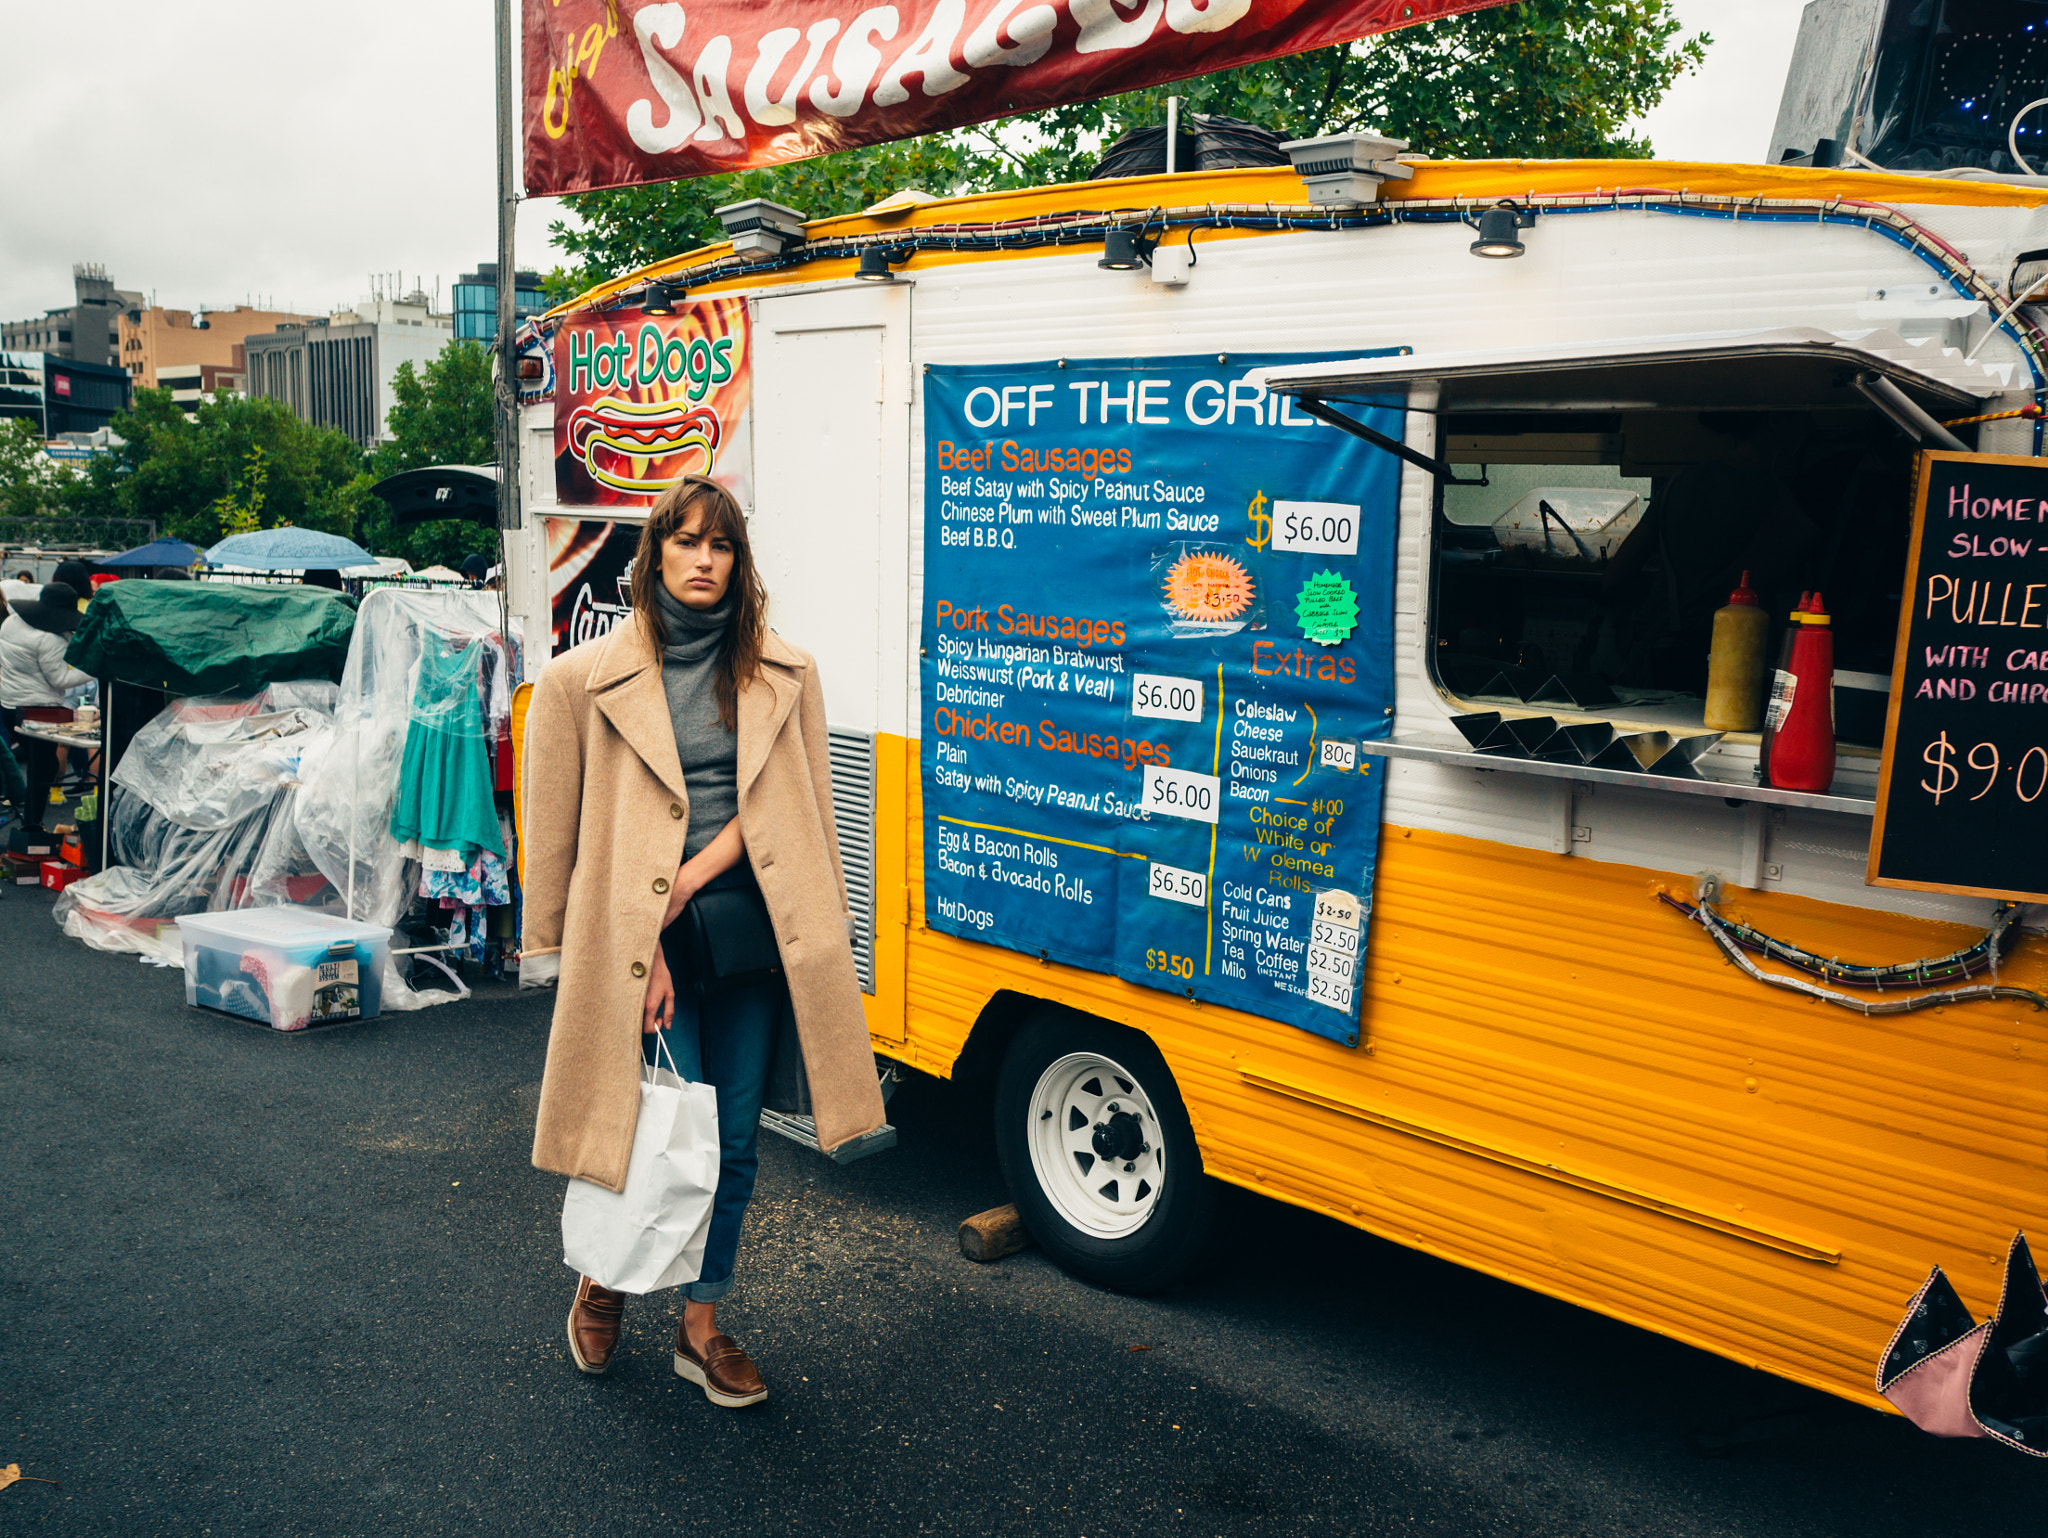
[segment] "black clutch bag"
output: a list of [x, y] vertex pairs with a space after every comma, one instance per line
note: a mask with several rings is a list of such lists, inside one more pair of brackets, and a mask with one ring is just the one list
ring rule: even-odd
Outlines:
[[778, 947], [763, 898], [752, 884], [699, 891], [678, 918], [687, 977], [676, 980], [703, 998], [781, 976], [782, 970]]

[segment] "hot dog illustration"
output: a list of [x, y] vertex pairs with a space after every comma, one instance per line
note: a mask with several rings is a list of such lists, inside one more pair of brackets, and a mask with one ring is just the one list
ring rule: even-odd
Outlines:
[[688, 473], [710, 473], [722, 432], [717, 413], [709, 406], [689, 407], [678, 401], [635, 401], [604, 397], [574, 409], [566, 433], [571, 454], [584, 465], [593, 480], [611, 489], [636, 494], [658, 493]]

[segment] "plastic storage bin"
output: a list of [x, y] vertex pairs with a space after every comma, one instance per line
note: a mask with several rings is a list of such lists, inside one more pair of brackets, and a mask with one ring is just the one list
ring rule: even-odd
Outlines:
[[392, 931], [387, 927], [356, 922], [305, 909], [276, 907], [188, 915], [175, 920], [182, 938], [187, 1002], [286, 1030], [378, 1016], [381, 1003], [381, 977]]

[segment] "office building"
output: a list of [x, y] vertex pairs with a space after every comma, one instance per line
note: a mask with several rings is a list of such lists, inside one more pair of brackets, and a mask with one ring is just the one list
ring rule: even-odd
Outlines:
[[201, 363], [184, 363], [161, 366], [156, 370], [155, 387], [170, 391], [174, 402], [189, 415], [195, 409], [203, 396], [243, 393], [245, 378], [244, 349], [241, 344], [235, 344], [229, 364]]
[[[453, 287], [455, 336], [460, 339], [474, 340], [489, 344], [495, 340], [499, 266], [494, 262], [478, 263], [477, 270], [458, 279]], [[544, 312], [549, 306], [542, 292], [542, 278], [536, 271], [516, 270], [514, 276], [514, 319]]]
[[115, 415], [127, 408], [131, 395], [129, 375], [119, 368], [80, 361], [45, 352], [0, 351], [0, 418], [26, 417], [37, 422], [46, 441], [68, 433], [92, 433], [109, 425]]
[[119, 365], [119, 320], [126, 310], [143, 306], [143, 294], [116, 289], [104, 268], [96, 264], [74, 265], [74, 305], [47, 311], [40, 317], [0, 325], [0, 351], [47, 354], [92, 365], [113, 366]]
[[190, 377], [189, 366], [198, 365], [217, 374], [242, 372], [242, 347], [249, 335], [268, 333], [282, 326], [300, 326], [319, 321], [320, 317], [239, 306], [203, 312], [136, 306], [122, 312], [119, 325], [119, 360], [137, 388], [163, 386], [165, 369], [177, 370], [180, 378]]
[[446, 347], [453, 335], [450, 316], [432, 314], [426, 294], [415, 292], [404, 300], [372, 299], [309, 324], [281, 326], [268, 334], [252, 333], [245, 341], [245, 390], [253, 398], [281, 399], [302, 420], [338, 429], [368, 449], [387, 436], [386, 420], [392, 403], [391, 382], [400, 364], [412, 362], [417, 373]]

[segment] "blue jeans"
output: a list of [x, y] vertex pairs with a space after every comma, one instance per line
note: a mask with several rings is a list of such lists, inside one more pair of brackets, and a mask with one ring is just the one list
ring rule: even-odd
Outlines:
[[[757, 1180], [759, 1120], [774, 1050], [777, 1022], [788, 995], [781, 979], [731, 990], [700, 1001], [691, 987], [680, 946], [680, 922], [662, 933], [663, 952], [677, 991], [673, 1023], [661, 1034], [680, 1074], [687, 1082], [711, 1084], [715, 1092], [722, 1158], [700, 1279], [681, 1288], [686, 1300], [712, 1303], [724, 1297], [731, 1287], [741, 1228]], [[743, 866], [714, 880], [711, 887], [752, 883], [751, 871]], [[658, 1061], [650, 1035], [642, 1040], [648, 1062]]]
[[14, 806], [25, 810], [27, 795], [25, 776], [9, 746], [5, 734], [0, 734], [0, 798], [11, 802]]

